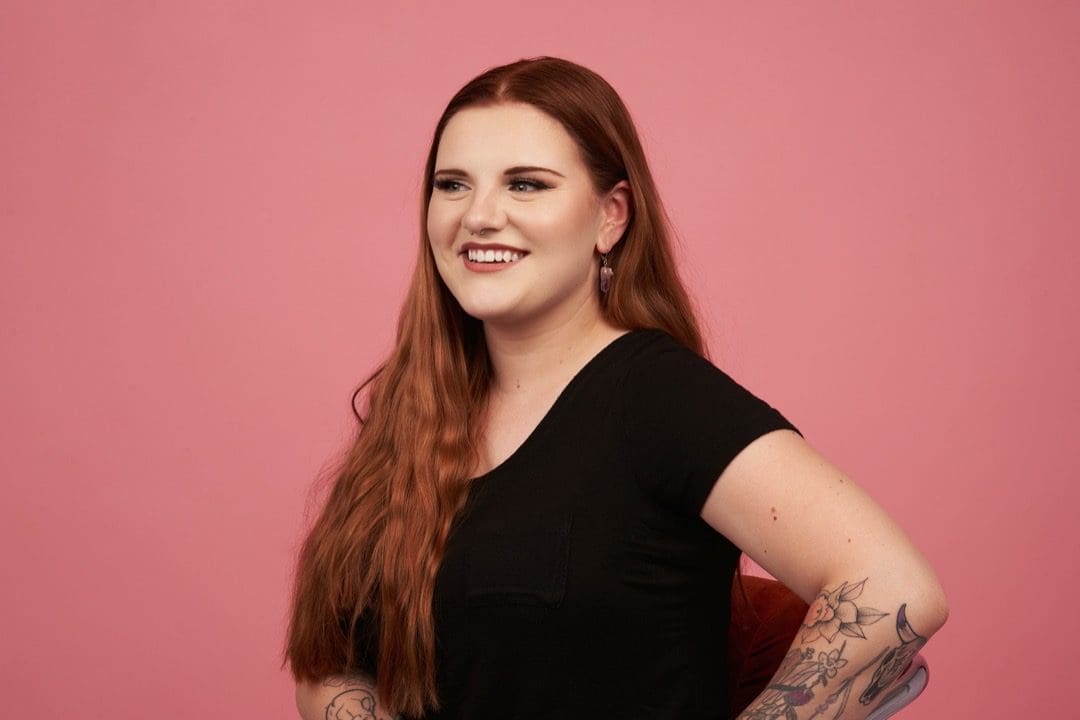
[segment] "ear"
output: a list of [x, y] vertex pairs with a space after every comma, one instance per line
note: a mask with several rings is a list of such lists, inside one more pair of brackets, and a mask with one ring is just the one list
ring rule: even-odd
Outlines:
[[632, 197], [629, 184], [626, 180], [621, 180], [605, 195], [601, 202], [601, 225], [599, 229], [596, 246], [598, 251], [603, 254], [608, 253], [620, 240], [632, 216]]

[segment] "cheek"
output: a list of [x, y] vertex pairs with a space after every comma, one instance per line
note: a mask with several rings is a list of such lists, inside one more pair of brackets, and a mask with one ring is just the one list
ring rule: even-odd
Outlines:
[[538, 208], [538, 212], [531, 213], [528, 222], [536, 229], [560, 234], [564, 236], [580, 224], [579, 211], [572, 205], [559, 205], [542, 208]]
[[433, 203], [429, 206], [426, 227], [428, 235], [433, 245], [440, 245], [453, 241], [453, 232], [454, 222], [448, 211], [439, 203]]
[[592, 242], [595, 236], [591, 213], [588, 208], [572, 204], [539, 209], [522, 216], [518, 224], [529, 231], [538, 240], [561, 244], [568, 243], [587, 245]]

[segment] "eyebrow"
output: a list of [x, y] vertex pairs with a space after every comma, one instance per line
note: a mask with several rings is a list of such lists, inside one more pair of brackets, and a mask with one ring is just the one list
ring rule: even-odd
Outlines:
[[[545, 172], [553, 174], [559, 177], [565, 178], [565, 176], [558, 172], [541, 166], [515, 166], [505, 170], [503, 174], [507, 176], [521, 173], [534, 172]], [[469, 178], [469, 174], [463, 170], [456, 168], [447, 168], [434, 171], [433, 175], [447, 175], [456, 177]]]

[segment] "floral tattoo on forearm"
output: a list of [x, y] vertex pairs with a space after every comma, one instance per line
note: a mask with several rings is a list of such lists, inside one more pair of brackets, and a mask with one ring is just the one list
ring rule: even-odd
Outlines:
[[811, 604], [803, 626], [801, 641], [807, 644], [822, 636], [831, 644], [838, 634], [856, 638], [866, 638], [861, 627], [874, 624], [888, 615], [873, 608], [858, 607], [853, 601], [861, 595], [867, 579], [861, 581], [855, 584], [843, 583], [833, 590], [821, 593]]
[[[825, 652], [814, 648], [794, 648], [788, 652], [770, 683], [755, 704], [743, 711], [738, 720], [798, 720], [797, 711], [808, 709], [818, 696], [850, 661], [843, 656], [849, 642], [845, 639], [839, 648]], [[822, 717], [837, 720], [844, 712], [856, 680], [874, 667], [869, 684], [859, 696], [859, 702], [867, 706], [899, 678], [907, 668], [912, 658], [927, 641], [911, 627], [906, 615], [906, 604], [902, 604], [896, 614], [896, 628], [899, 644], [883, 650], [862, 667], [842, 680], [831, 693], [821, 698], [806, 720]], [[800, 636], [804, 643], [824, 637], [830, 644], [838, 635], [866, 639], [860, 627], [878, 622], [888, 614], [869, 608], [860, 608], [853, 602], [861, 593], [866, 583], [866, 579], [854, 585], [845, 583], [833, 590], [822, 593], [811, 606]]]

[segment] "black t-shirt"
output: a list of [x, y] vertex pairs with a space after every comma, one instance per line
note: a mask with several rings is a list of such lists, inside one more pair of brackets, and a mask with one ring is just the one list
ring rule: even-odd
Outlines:
[[427, 713], [425, 720], [508, 720], [610, 718], [622, 720], [715, 720], [726, 716], [728, 700], [724, 679], [731, 585], [740, 550], [700, 518], [701, 507], [722, 470], [753, 439], [778, 428], [798, 430], [775, 409], [663, 331], [651, 329], [627, 332], [599, 351], [569, 383], [530, 436], [506, 461], [474, 481], [463, 513], [456, 517], [436, 582], [434, 605], [441, 710]]

